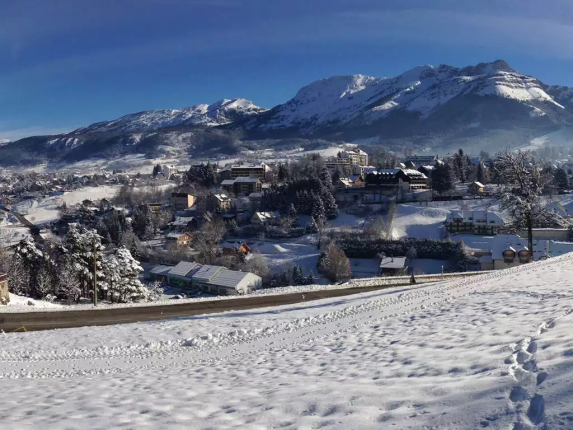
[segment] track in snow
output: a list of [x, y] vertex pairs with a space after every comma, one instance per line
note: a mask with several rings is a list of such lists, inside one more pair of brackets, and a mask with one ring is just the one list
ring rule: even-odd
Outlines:
[[418, 310], [446, 303], [490, 287], [490, 280], [521, 271], [535, 270], [539, 264], [550, 265], [561, 262], [561, 257], [546, 262], [536, 263], [461, 280], [417, 288], [404, 292], [396, 292], [385, 297], [359, 306], [352, 306], [336, 311], [255, 330], [240, 330], [227, 333], [211, 334], [185, 340], [109, 349], [103, 348], [70, 351], [66, 353], [32, 352], [21, 354], [0, 354], [0, 378], [46, 378], [104, 374], [153, 368], [178, 367], [224, 360], [272, 349], [279, 349], [295, 344], [304, 343], [339, 332], [350, 330], [358, 326], [414, 312]]

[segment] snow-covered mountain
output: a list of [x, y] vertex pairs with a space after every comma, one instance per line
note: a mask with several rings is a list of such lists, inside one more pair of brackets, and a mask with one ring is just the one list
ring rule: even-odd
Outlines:
[[573, 88], [563, 86], [555, 85], [545, 86], [544, 89], [546, 93], [550, 95], [553, 99], [565, 107], [573, 109]]
[[231, 100], [224, 99], [212, 104], [201, 104], [182, 109], [169, 109], [145, 111], [127, 115], [115, 120], [100, 122], [76, 130], [71, 134], [97, 133], [104, 132], [147, 132], [181, 125], [194, 126], [216, 126], [226, 124], [265, 112], [264, 108], [254, 105], [251, 101], [239, 98]]
[[[350, 128], [360, 128], [373, 125], [386, 118], [400, 114], [410, 116], [410, 126], [423, 122], [431, 123], [433, 115], [451, 102], [467, 101], [467, 109], [471, 110], [479, 100], [478, 96], [489, 101], [493, 99], [515, 101], [533, 117], [541, 117], [551, 112], [562, 111], [566, 108], [543, 89], [550, 88], [534, 78], [515, 71], [503, 59], [490, 63], [485, 63], [460, 69], [449, 65], [431, 66], [420, 66], [392, 78], [377, 78], [361, 75], [336, 76], [314, 82], [302, 88], [291, 100], [248, 123], [246, 127], [262, 131], [297, 130], [303, 135], [327, 134]], [[573, 91], [567, 88], [570, 102]], [[568, 93], [562, 89], [561, 94]]]
[[355, 142], [376, 141], [399, 153], [407, 145], [415, 148], [431, 148], [441, 153], [462, 147], [471, 152], [478, 145], [480, 150], [497, 151], [500, 147], [529, 145], [534, 139], [563, 129], [567, 137], [573, 129], [573, 88], [544, 84], [535, 78], [516, 71], [502, 60], [460, 68], [447, 65], [416, 67], [395, 77], [379, 78], [361, 75], [336, 76], [314, 82], [304, 87], [290, 100], [269, 110], [257, 106], [245, 99], [224, 100], [211, 104], [202, 104], [183, 109], [145, 111], [90, 125], [62, 135], [32, 137], [0, 146], [0, 164], [32, 164], [40, 160], [69, 162], [92, 158], [120, 158], [127, 154], [144, 154], [152, 158], [166, 154], [177, 157], [217, 156], [222, 153], [231, 154], [244, 149], [259, 149], [271, 143], [276, 146], [294, 144], [283, 139], [299, 139]]

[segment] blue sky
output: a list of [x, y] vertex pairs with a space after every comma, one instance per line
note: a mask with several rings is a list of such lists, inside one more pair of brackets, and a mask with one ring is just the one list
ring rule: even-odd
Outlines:
[[0, 137], [13, 139], [29, 135], [56, 133], [136, 111], [163, 108], [177, 108], [229, 98], [244, 97], [266, 108], [288, 100], [303, 86], [314, 80], [338, 74], [366, 74], [374, 76], [393, 76], [420, 64], [449, 64], [461, 66], [503, 58], [514, 68], [552, 84], [573, 85], [573, 43], [573, 3], [569, 0], [483, 0], [471, 2], [459, 0], [90, 0], [0, 0]]

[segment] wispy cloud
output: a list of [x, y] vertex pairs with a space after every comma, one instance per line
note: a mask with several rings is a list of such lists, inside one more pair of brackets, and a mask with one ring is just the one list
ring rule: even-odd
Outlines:
[[33, 127], [28, 127], [16, 129], [4, 129], [0, 128], [0, 140], [7, 139], [13, 141], [26, 137], [32, 136], [55, 135], [71, 131], [75, 127], [63, 128], [55, 128], [36, 126], [31, 126]]
[[[320, 16], [301, 16], [263, 20], [247, 25], [226, 28], [222, 27], [199, 33], [190, 32], [146, 42], [109, 46], [40, 63], [0, 76], [0, 90], [34, 79], [47, 80], [55, 76], [96, 70], [163, 62], [171, 59], [188, 58], [203, 54], [247, 52], [251, 54], [266, 48], [290, 48], [306, 44], [317, 45], [334, 42], [371, 44], [380, 46], [402, 42], [471, 48], [478, 47], [497, 51], [527, 54], [534, 58], [548, 58], [573, 59], [573, 46], [569, 42], [573, 37], [573, 25], [561, 22], [558, 16], [530, 17], [529, 13], [523, 16], [492, 15], [473, 7], [466, 11], [450, 2], [450, 9], [444, 9], [448, 2], [438, 1], [442, 8], [426, 8], [421, 5], [411, 9], [385, 9], [378, 7], [366, 10], [340, 12], [335, 9]], [[237, 4], [229, 0], [217, 0], [213, 5]], [[203, 4], [206, 0], [195, 0], [194, 4]], [[523, 10], [528, 10], [525, 3]], [[169, 0], [176, 3], [180, 0]]]
[[387, 43], [411, 42], [423, 44], [438, 44], [457, 48], [462, 47], [473, 48], [478, 47], [487, 48], [493, 52], [498, 51], [527, 54], [533, 58], [548, 58], [573, 59], [573, 46], [569, 43], [573, 36], [573, 24], [559, 22], [556, 18], [534, 18], [523, 16], [502, 16], [444, 10], [429, 10], [406, 10], [387, 12], [381, 11], [373, 13], [354, 12], [342, 14], [339, 18], [348, 24], [351, 31], [347, 36], [358, 37], [357, 30], [364, 39], [374, 38]]

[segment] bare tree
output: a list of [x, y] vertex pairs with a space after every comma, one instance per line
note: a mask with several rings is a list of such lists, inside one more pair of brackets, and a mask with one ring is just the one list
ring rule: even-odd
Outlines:
[[319, 260], [319, 271], [330, 280], [334, 282], [350, 278], [350, 263], [343, 250], [332, 241], [325, 249]]
[[407, 259], [411, 262], [416, 258], [417, 258], [417, 253], [416, 249], [412, 246], [411, 246], [407, 249], [406, 254]]
[[376, 219], [369, 221], [371, 222], [366, 223], [364, 230], [367, 234], [377, 239], [385, 237], [386, 233], [386, 224], [384, 221], [383, 217], [380, 215], [375, 218]]
[[328, 225], [326, 218], [322, 216], [320, 216], [315, 219], [316, 223], [317, 230], [316, 239], [317, 245], [317, 249], [321, 248], [324, 240]]
[[213, 264], [217, 257], [220, 251], [220, 244], [227, 231], [226, 232], [226, 227], [223, 221], [219, 219], [213, 219], [213, 220], [204, 224], [201, 229], [197, 232], [193, 241], [193, 246], [197, 253], [199, 262], [206, 264]]
[[81, 292], [81, 286], [76, 273], [73, 267], [73, 263], [70, 258], [66, 258], [62, 263], [59, 269], [57, 291], [57, 295], [66, 298], [70, 304], [72, 300], [77, 302]]
[[531, 152], [518, 150], [514, 152], [507, 149], [497, 156], [495, 169], [501, 182], [508, 185], [498, 192], [498, 198], [500, 202], [500, 208], [508, 212], [512, 220], [510, 227], [514, 229], [526, 229], [528, 237], [528, 247], [531, 261], [533, 257], [533, 227], [535, 222], [553, 216], [546, 210], [541, 197], [543, 187], [550, 182], [551, 178], [543, 174], [542, 169], [534, 160]]

